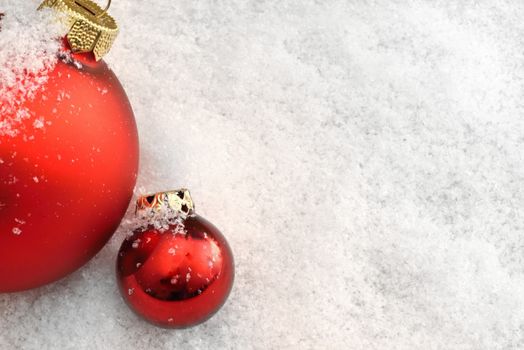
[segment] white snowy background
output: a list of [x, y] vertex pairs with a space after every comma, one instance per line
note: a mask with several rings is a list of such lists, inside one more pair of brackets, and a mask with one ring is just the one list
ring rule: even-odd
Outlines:
[[114, 0], [110, 11], [121, 25], [121, 34], [106, 60], [122, 81], [136, 114], [141, 140], [141, 168], [138, 186], [150, 191], [189, 186], [201, 214], [216, 224], [228, 238], [236, 258], [236, 284], [225, 307], [207, 323], [187, 330], [163, 330], [143, 322], [128, 309], [118, 293], [114, 277], [114, 258], [125, 233], [121, 230], [91, 263], [62, 281], [30, 292], [0, 295], [0, 349], [491, 349], [524, 349], [524, 1], [385, 1], [300, 0], [146, 1]]

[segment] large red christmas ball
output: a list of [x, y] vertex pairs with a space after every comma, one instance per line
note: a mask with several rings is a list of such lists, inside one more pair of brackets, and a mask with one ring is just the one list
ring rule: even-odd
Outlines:
[[121, 293], [129, 306], [138, 314], [150, 322], [166, 328], [180, 328], [192, 326], [208, 319], [224, 304], [231, 290], [234, 277], [233, 257], [228, 243], [216, 227], [198, 215], [194, 214], [186, 218], [183, 223], [183, 233], [177, 225], [171, 225], [167, 231], [162, 232], [151, 227], [143, 232], [139, 230], [125, 240], [119, 252], [117, 263], [117, 276]]
[[[34, 98], [23, 100], [17, 111], [8, 113], [25, 113], [17, 127], [17, 134], [0, 134], [0, 292], [12, 292], [40, 286], [61, 278], [82, 266], [102, 248], [119, 225], [131, 198], [137, 175], [138, 159], [138, 139], [135, 121], [129, 101], [116, 76], [103, 61], [96, 62], [91, 54], [72, 55], [73, 60], [60, 60], [48, 74], [48, 80], [36, 92]], [[0, 115], [0, 121], [14, 119], [15, 115]]]

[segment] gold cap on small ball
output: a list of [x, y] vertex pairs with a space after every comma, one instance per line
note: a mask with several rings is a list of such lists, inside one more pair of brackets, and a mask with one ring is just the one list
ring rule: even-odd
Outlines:
[[170, 191], [160, 192], [154, 194], [144, 195], [139, 197], [136, 203], [136, 211], [149, 210], [153, 210], [167, 208], [179, 214], [187, 215], [191, 214], [194, 209], [194, 205], [189, 190], [185, 189], [179, 189]]

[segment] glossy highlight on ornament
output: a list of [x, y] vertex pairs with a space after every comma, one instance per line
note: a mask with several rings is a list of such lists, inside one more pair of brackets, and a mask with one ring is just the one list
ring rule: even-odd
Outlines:
[[[139, 228], [122, 243], [117, 260], [117, 277], [121, 293], [126, 302], [136, 313], [152, 323], [167, 328], [183, 328], [198, 324], [210, 318], [225, 302], [232, 287], [234, 276], [234, 265], [232, 252], [224, 237], [215, 226], [194, 212], [188, 190], [177, 190], [140, 197], [137, 202], [138, 213], [143, 214], [149, 210], [172, 217], [164, 217], [169, 223], [165, 229], [155, 227], [155, 222], [151, 222], [145, 227]], [[187, 213], [181, 210], [190, 207]]]

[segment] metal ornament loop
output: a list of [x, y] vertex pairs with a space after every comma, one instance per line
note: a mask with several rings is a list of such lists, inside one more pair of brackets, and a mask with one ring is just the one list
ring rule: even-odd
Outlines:
[[108, 0], [108, 2], [105, 8], [104, 9], [97, 17], [100, 17], [101, 16], [108, 11], [111, 5], [112, 0]]

